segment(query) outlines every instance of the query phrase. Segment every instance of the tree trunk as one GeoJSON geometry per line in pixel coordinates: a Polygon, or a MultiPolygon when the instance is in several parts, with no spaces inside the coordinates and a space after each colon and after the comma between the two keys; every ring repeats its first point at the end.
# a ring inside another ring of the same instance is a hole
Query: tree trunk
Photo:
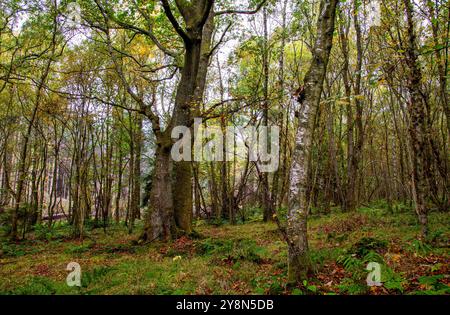
{"type": "MultiPolygon", "coordinates": [[[[180,126],[184,126],[191,127],[192,123],[193,114],[199,114],[205,86],[207,72],[210,56],[210,47],[212,35],[214,28],[214,13],[211,11],[204,25],[196,21],[192,21],[195,26],[187,32],[191,41],[185,42],[185,57],[179,85],[177,89],[174,112],[171,123],[171,127],[180,126]]],[[[174,198],[173,202],[176,226],[183,232],[188,234],[192,232],[193,197],[192,184],[192,166],[190,161],[182,161],[178,162],[174,162],[173,169],[174,174],[173,183],[173,194],[174,198]]]]}
{"type": "Polygon", "coordinates": [[[418,56],[416,44],[416,38],[413,19],[413,4],[408,0],[404,0],[407,22],[407,33],[408,37],[405,52],[405,61],[409,71],[408,76],[408,90],[410,99],[408,103],[409,123],[409,130],[411,145],[411,152],[413,172],[412,177],[412,185],[415,208],[421,227],[421,237],[424,238],[428,235],[428,228],[427,209],[425,197],[427,192],[427,177],[426,170],[427,166],[428,144],[427,136],[429,136],[428,116],[426,103],[428,99],[422,90],[421,84],[422,76],[418,60],[418,56]]]}
{"type": "Polygon", "coordinates": [[[171,139],[165,134],[157,134],[157,142],[154,171],[153,176],[153,183],[159,184],[153,184],[150,194],[149,210],[146,217],[144,231],[141,237],[142,241],[152,241],[158,239],[165,240],[169,240],[176,237],[176,225],[174,220],[172,191],[171,174],[171,159],[170,155],[171,149],[171,139]]]}
{"type": "Polygon", "coordinates": [[[115,220],[116,224],[119,224],[120,220],[120,202],[122,194],[122,188],[123,168],[123,163],[122,150],[120,146],[119,146],[117,150],[118,150],[118,167],[117,165],[118,171],[117,192],[115,204],[115,220]]]}
{"type": "Polygon", "coordinates": [[[311,134],[314,122],[313,114],[320,101],[327,65],[332,44],[337,3],[337,0],[323,0],[320,5],[319,15],[317,23],[317,35],[312,54],[312,61],[308,71],[304,79],[304,89],[299,96],[300,108],[298,112],[299,125],[296,133],[295,142],[295,149],[293,155],[293,160],[290,193],[292,197],[289,208],[287,232],[289,242],[288,246],[288,282],[298,282],[306,278],[308,273],[312,268],[311,262],[308,251],[307,226],[307,219],[309,207],[307,203],[308,198],[306,194],[308,178],[308,170],[310,166],[306,164],[309,160],[312,141],[311,134]]]}
{"type": "MultiPolygon", "coordinates": [[[[269,121],[269,103],[268,99],[269,87],[269,60],[268,41],[269,41],[267,25],[268,21],[267,16],[267,10],[265,6],[263,9],[263,16],[264,36],[263,49],[262,53],[263,57],[263,96],[264,100],[263,103],[262,124],[264,127],[268,127],[269,121]]],[[[270,220],[272,212],[270,193],[268,172],[264,172],[261,174],[262,188],[262,193],[263,217],[263,221],[266,222],[270,220]]],[[[266,134],[266,143],[269,144],[270,142],[269,128],[266,134]]],[[[270,148],[266,149],[269,153],[270,148]]]]}

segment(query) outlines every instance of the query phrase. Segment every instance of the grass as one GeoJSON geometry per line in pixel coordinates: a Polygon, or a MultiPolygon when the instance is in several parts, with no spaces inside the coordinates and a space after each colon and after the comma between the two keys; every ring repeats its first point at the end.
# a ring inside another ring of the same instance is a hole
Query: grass
{"type": "Polygon", "coordinates": [[[64,225],[59,226],[52,230],[38,229],[25,242],[11,243],[2,240],[0,252],[0,294],[449,294],[449,214],[432,213],[429,218],[431,230],[429,244],[415,240],[420,228],[413,213],[405,211],[390,213],[381,204],[359,209],[356,213],[337,213],[330,215],[312,215],[309,224],[311,256],[317,271],[306,281],[296,287],[286,287],[287,265],[287,247],[278,234],[275,224],[254,222],[232,226],[228,225],[211,226],[202,221],[196,222],[195,227],[200,236],[194,239],[183,237],[168,244],[132,245],[137,234],[129,235],[126,228],[121,225],[109,227],[106,234],[100,229],[90,229],[84,241],[69,239],[62,236],[70,228],[64,225]],[[364,283],[368,273],[365,269],[369,261],[380,261],[383,287],[369,287],[364,283]],[[82,269],[82,287],[68,287],[65,280],[69,272],[65,267],[72,261],[79,263],[82,269]]]}

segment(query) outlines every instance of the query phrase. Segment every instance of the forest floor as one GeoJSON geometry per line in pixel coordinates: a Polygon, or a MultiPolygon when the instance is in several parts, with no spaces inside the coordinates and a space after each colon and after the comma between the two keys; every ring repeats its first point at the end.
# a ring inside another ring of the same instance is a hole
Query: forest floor
{"type": "Polygon", "coordinates": [[[450,293],[449,241],[450,214],[432,212],[429,217],[431,231],[429,243],[422,243],[415,238],[419,231],[416,217],[412,210],[390,213],[381,206],[373,205],[353,213],[340,213],[310,217],[309,230],[311,254],[316,270],[307,281],[295,287],[286,286],[287,262],[287,247],[281,239],[274,223],[250,222],[233,226],[229,225],[212,226],[203,221],[197,221],[195,227],[198,237],[192,238],[183,237],[168,244],[133,245],[132,240],[136,239],[139,228],[130,236],[122,225],[109,227],[106,234],[101,228],[90,229],[87,236],[83,241],[67,239],[70,227],[63,225],[50,231],[41,228],[29,235],[28,239],[19,243],[9,243],[2,240],[0,254],[0,294],[446,294],[450,293]],[[66,283],[66,278],[70,271],[66,271],[67,264],[73,261],[79,263],[82,270],[82,287],[69,287],[66,283]],[[366,265],[372,261],[380,263],[382,286],[368,287],[366,283],[366,265]]]}

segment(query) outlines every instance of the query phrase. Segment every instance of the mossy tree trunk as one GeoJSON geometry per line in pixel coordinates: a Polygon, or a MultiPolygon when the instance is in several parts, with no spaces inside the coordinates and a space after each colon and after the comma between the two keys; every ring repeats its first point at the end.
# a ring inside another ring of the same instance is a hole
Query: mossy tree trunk
{"type": "Polygon", "coordinates": [[[407,24],[407,32],[408,38],[406,44],[404,59],[408,69],[407,79],[408,83],[407,85],[409,97],[408,105],[409,123],[409,131],[411,147],[411,154],[413,171],[412,180],[413,197],[415,204],[415,208],[421,228],[421,237],[424,238],[428,235],[428,224],[426,200],[426,195],[429,191],[427,180],[429,167],[431,163],[430,159],[429,140],[431,138],[428,115],[428,98],[421,85],[422,75],[418,59],[418,55],[413,17],[413,4],[408,0],[404,0],[404,4],[407,24]]]}
{"type": "MultiPolygon", "coordinates": [[[[182,69],[180,82],[177,88],[174,111],[169,129],[178,126],[185,126],[191,128],[191,134],[193,134],[192,124],[194,115],[200,115],[200,105],[203,99],[207,72],[211,51],[211,40],[214,28],[214,14],[212,10],[213,2],[212,0],[197,1],[192,4],[177,2],[177,7],[183,18],[186,26],[185,30],[181,28],[173,17],[171,10],[167,1],[162,1],[164,10],[167,16],[175,29],[183,40],[185,49],[184,58],[184,64],[182,69]]],[[[188,234],[192,232],[193,199],[192,180],[193,177],[191,161],[180,161],[173,163],[173,201],[175,221],[178,228],[184,233],[188,234]]]]}
{"type": "Polygon", "coordinates": [[[157,144],[155,156],[155,164],[152,182],[153,183],[150,194],[149,205],[149,209],[146,215],[144,231],[141,236],[141,240],[146,241],[152,241],[157,239],[164,240],[170,240],[176,236],[176,226],[174,218],[174,213],[171,176],[172,166],[170,154],[171,148],[171,143],[170,134],[156,132],[157,140],[157,144]]]}

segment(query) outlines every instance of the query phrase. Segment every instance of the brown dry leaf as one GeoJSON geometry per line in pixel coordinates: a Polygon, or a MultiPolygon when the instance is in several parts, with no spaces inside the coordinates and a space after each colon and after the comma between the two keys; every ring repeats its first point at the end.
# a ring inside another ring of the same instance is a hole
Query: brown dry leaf
{"type": "Polygon", "coordinates": [[[396,263],[400,262],[401,258],[402,258],[400,254],[393,254],[392,257],[392,261],[396,263]]]}

